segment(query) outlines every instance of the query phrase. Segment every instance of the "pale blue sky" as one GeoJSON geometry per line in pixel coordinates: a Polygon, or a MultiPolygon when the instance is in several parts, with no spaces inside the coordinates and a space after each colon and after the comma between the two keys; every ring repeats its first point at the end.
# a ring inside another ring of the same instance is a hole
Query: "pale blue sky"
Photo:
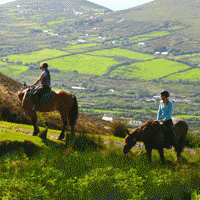
{"type": "MultiPolygon", "coordinates": [[[[120,10],[122,10],[130,8],[143,4],[147,3],[151,1],[154,1],[152,0],[87,0],[89,1],[97,4],[111,9],[115,11],[120,10]]],[[[0,4],[3,4],[14,1],[12,0],[0,0],[0,4]]]]}

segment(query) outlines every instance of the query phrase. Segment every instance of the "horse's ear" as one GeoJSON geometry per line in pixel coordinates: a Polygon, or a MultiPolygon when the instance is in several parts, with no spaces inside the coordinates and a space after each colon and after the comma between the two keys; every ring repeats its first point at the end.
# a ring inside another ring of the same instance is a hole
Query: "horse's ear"
{"type": "Polygon", "coordinates": [[[127,131],[127,135],[131,134],[130,133],[128,129],[127,131]]]}

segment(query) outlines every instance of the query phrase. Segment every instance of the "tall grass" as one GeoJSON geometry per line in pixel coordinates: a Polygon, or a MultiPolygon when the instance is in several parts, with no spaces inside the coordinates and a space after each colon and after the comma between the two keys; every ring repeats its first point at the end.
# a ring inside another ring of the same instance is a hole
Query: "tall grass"
{"type": "MultiPolygon", "coordinates": [[[[16,133],[8,131],[6,132],[0,132],[0,140],[5,140],[11,137],[15,140],[20,140],[22,145],[24,139],[33,141],[39,148],[37,151],[32,150],[33,154],[27,156],[26,151],[15,150],[13,145],[13,151],[4,152],[0,159],[1,164],[0,167],[0,199],[32,199],[36,198],[41,199],[164,199],[198,199],[200,196],[200,174],[199,170],[200,164],[200,156],[199,149],[196,149],[197,153],[193,155],[187,152],[183,152],[181,161],[175,163],[176,155],[175,151],[164,150],[166,161],[166,165],[161,165],[158,150],[152,151],[152,163],[149,163],[146,154],[136,156],[140,150],[132,150],[132,154],[123,155],[122,148],[113,145],[114,141],[108,146],[103,145],[101,137],[88,136],[85,134],[77,135],[75,143],[67,133],[66,141],[57,141],[48,137],[44,140],[38,137],[33,137],[29,135],[18,132],[16,133]]],[[[12,143],[16,145],[17,141],[12,143]]]]}
{"type": "MultiPolygon", "coordinates": [[[[0,175],[1,180],[0,189],[0,197],[4,199],[31,199],[35,198],[44,199],[189,199],[189,197],[199,195],[200,174],[198,170],[199,166],[199,157],[193,158],[193,162],[183,163],[177,164],[172,162],[164,166],[160,165],[159,161],[159,157],[156,153],[153,157],[153,163],[149,164],[145,154],[137,157],[133,157],[129,155],[125,156],[122,153],[122,148],[110,146],[108,148],[101,150],[84,152],[84,151],[75,150],[71,147],[67,148],[64,152],[55,147],[45,150],[33,158],[28,160],[25,154],[18,156],[17,154],[1,158],[0,175]]],[[[170,157],[167,154],[167,159],[170,157]]]]}

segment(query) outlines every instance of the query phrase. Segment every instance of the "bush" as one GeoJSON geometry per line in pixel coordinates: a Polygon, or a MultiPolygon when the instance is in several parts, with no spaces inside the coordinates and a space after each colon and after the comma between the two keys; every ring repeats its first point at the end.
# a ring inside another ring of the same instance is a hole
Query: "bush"
{"type": "Polygon", "coordinates": [[[200,147],[200,136],[194,134],[190,132],[188,132],[186,140],[186,146],[191,148],[194,147],[200,147]]]}
{"type": "Polygon", "coordinates": [[[110,130],[112,135],[123,138],[125,138],[128,128],[127,124],[122,120],[120,120],[115,122],[114,121],[111,125],[111,129],[110,130]]]}

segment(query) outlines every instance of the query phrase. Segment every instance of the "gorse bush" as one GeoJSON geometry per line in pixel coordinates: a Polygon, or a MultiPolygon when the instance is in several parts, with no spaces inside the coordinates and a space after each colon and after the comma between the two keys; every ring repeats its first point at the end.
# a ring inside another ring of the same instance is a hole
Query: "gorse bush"
{"type": "Polygon", "coordinates": [[[111,124],[111,126],[110,133],[115,136],[123,138],[125,138],[128,128],[127,124],[122,120],[118,120],[120,121],[116,121],[111,124]]]}

